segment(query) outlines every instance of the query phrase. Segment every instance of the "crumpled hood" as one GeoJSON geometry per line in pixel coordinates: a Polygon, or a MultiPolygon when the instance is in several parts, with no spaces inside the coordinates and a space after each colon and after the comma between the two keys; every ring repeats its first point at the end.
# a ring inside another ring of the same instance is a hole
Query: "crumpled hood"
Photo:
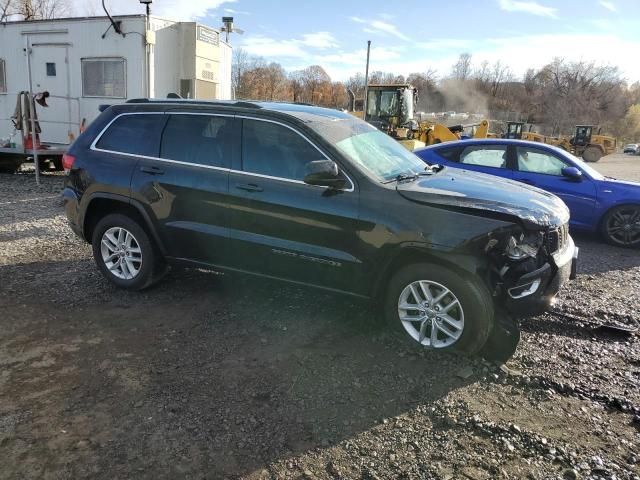
{"type": "Polygon", "coordinates": [[[569,221],[569,210],[561,199],[550,193],[531,186],[503,178],[471,171],[446,168],[442,172],[429,176],[422,176],[416,181],[400,182],[397,186],[398,193],[409,200],[430,205],[451,208],[459,208],[493,212],[518,217],[529,227],[558,226],[569,221]]]}

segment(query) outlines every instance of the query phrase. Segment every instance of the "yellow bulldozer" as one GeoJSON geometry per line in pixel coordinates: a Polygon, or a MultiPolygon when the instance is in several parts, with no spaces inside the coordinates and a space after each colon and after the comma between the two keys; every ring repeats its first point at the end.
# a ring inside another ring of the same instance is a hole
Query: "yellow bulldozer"
{"type": "Polygon", "coordinates": [[[590,125],[580,125],[576,126],[573,137],[560,136],[556,137],[547,136],[531,131],[531,125],[528,131],[524,131],[524,122],[507,122],[505,132],[502,138],[512,138],[544,143],[557,146],[581,158],[587,162],[597,162],[604,156],[615,152],[617,147],[617,139],[613,137],[601,134],[601,128],[599,128],[597,134],[593,133],[594,126],[590,125]]]}
{"type": "Polygon", "coordinates": [[[488,121],[484,120],[478,123],[463,125],[448,126],[434,122],[416,120],[415,113],[418,97],[417,89],[410,84],[373,84],[368,87],[367,101],[365,103],[366,117],[363,112],[351,112],[356,116],[363,118],[368,122],[396,139],[411,151],[422,146],[451,141],[459,140],[463,137],[465,130],[471,130],[472,138],[486,138],[489,127],[488,121]]]}
{"type": "Polygon", "coordinates": [[[564,137],[556,137],[551,143],[570,152],[588,162],[597,162],[604,156],[615,152],[617,148],[617,138],[601,134],[601,127],[595,135],[593,132],[595,126],[589,125],[576,125],[574,136],[570,138],[564,137]]]}

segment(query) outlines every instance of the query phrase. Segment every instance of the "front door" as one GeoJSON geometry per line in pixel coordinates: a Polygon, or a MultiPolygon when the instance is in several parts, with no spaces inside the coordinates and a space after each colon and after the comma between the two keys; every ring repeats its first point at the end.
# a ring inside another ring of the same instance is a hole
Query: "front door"
{"type": "Polygon", "coordinates": [[[556,155],[548,151],[536,148],[516,146],[517,169],[515,173],[515,179],[553,193],[560,197],[570,209],[571,217],[571,224],[583,228],[590,228],[596,200],[596,189],[594,183],[584,175],[580,181],[562,175],[562,169],[571,166],[556,155]]]}
{"type": "MultiPolygon", "coordinates": [[[[33,89],[33,93],[36,94],[47,91],[50,95],[46,100],[48,108],[36,103],[36,109],[41,129],[40,139],[42,143],[59,143],[66,144],[79,135],[79,122],[78,101],[70,100],[70,95],[68,53],[68,45],[63,43],[52,45],[39,45],[34,41],[32,45],[31,70],[33,89]]],[[[28,90],[28,83],[25,83],[25,90],[28,90]]]]}
{"type": "Polygon", "coordinates": [[[302,181],[307,162],[327,158],[324,154],[296,130],[274,122],[244,119],[242,133],[242,160],[230,174],[229,182],[230,194],[229,230],[231,255],[234,266],[241,270],[327,287],[354,291],[355,286],[363,287],[362,243],[357,234],[359,229],[358,208],[358,191],[349,179],[346,189],[338,191],[306,184],[302,181]]]}

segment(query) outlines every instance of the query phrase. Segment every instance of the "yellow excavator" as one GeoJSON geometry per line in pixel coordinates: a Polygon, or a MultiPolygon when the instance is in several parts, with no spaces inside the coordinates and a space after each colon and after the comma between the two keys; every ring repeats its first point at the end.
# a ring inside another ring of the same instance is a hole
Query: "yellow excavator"
{"type": "Polygon", "coordinates": [[[597,162],[604,156],[615,152],[617,147],[617,138],[601,134],[601,128],[599,128],[597,134],[593,134],[593,125],[579,125],[575,127],[575,131],[573,137],[560,136],[556,137],[550,137],[531,131],[531,125],[528,131],[523,131],[524,122],[507,122],[505,132],[502,138],[512,138],[544,143],[557,146],[579,157],[581,157],[587,162],[597,162]]]}
{"type": "MultiPolygon", "coordinates": [[[[367,101],[365,102],[366,116],[366,121],[396,139],[408,149],[412,151],[422,146],[451,141],[459,140],[464,137],[465,129],[472,129],[472,138],[487,138],[489,124],[487,120],[472,124],[449,126],[433,122],[416,120],[415,113],[418,97],[418,90],[410,84],[373,84],[368,87],[367,101]]],[[[363,118],[363,112],[351,112],[356,116],[363,118]]]]}

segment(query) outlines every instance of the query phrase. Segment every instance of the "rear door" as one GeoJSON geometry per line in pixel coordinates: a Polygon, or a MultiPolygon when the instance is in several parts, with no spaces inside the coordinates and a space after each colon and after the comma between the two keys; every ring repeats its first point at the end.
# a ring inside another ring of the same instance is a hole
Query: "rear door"
{"type": "Polygon", "coordinates": [[[358,208],[358,192],[350,178],[345,190],[333,190],[303,183],[306,163],[328,157],[297,130],[280,123],[257,119],[244,119],[242,130],[242,157],[230,175],[230,196],[232,205],[229,215],[231,257],[236,268],[257,273],[326,287],[353,290],[355,285],[363,286],[362,243],[357,234],[359,229],[358,208]]]}
{"type": "Polygon", "coordinates": [[[132,196],[144,204],[155,222],[161,239],[171,257],[222,266],[226,265],[228,232],[226,224],[229,167],[236,148],[237,136],[234,117],[200,113],[169,113],[161,137],[157,155],[140,159],[135,169],[132,182],[132,196]]]}
{"type": "Polygon", "coordinates": [[[574,166],[561,158],[553,152],[542,149],[520,146],[516,146],[516,164],[515,179],[553,193],[559,196],[567,205],[571,212],[571,224],[585,228],[589,228],[593,220],[593,214],[596,204],[596,188],[594,182],[583,174],[582,180],[576,180],[562,175],[562,168],[574,166]]]}

